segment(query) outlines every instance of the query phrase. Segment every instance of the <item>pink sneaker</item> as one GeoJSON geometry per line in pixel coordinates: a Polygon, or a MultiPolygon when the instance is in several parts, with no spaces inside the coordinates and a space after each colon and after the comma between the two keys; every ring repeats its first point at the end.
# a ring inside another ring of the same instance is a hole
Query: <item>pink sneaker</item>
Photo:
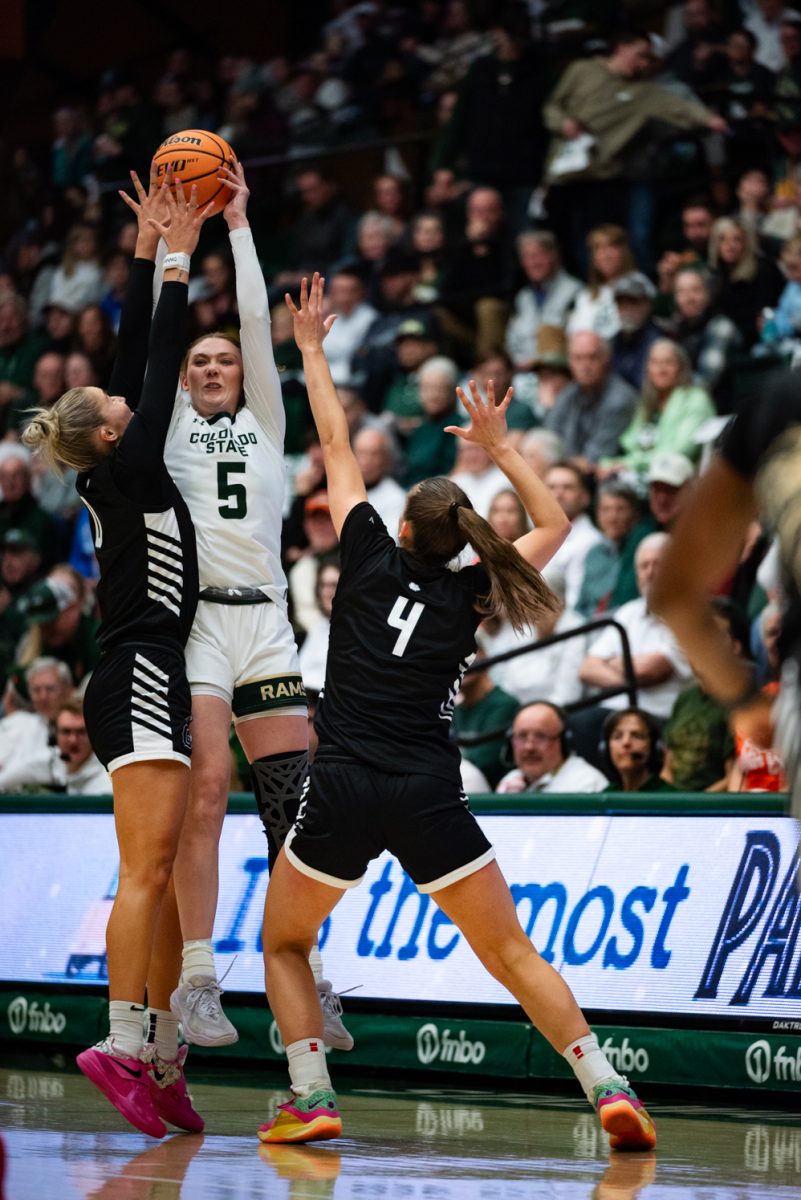
{"type": "Polygon", "coordinates": [[[184,1066],[189,1047],[185,1045],[179,1051],[176,1060],[163,1060],[155,1053],[148,1067],[148,1077],[151,1097],[154,1108],[159,1117],[173,1125],[192,1133],[202,1132],[205,1125],[204,1119],[193,1108],[191,1099],[187,1092],[184,1074],[184,1066]]]}
{"type": "Polygon", "coordinates": [[[163,1138],[167,1132],[166,1126],[154,1109],[147,1077],[147,1069],[140,1059],[115,1053],[111,1037],[77,1055],[76,1061],[81,1070],[135,1128],[155,1138],[163,1138]]]}

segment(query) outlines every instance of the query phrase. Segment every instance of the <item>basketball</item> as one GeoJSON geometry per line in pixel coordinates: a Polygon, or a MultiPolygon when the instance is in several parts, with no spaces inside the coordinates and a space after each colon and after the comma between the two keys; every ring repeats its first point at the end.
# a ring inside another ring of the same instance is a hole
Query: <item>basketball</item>
{"type": "Polygon", "coordinates": [[[219,213],[230,200],[233,193],[226,183],[221,182],[218,178],[221,167],[232,167],[236,157],[231,147],[222,137],[204,130],[184,130],[168,136],[160,145],[152,159],[159,179],[164,179],[168,167],[179,176],[188,201],[193,184],[197,189],[198,205],[201,209],[213,202],[213,213],[219,213]]]}

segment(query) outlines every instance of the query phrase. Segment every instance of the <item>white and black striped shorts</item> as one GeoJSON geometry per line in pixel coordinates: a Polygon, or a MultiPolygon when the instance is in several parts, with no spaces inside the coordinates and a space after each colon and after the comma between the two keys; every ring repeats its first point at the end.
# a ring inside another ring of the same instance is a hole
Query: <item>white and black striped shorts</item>
{"type": "Polygon", "coordinates": [[[119,767],[138,761],[174,760],[190,765],[191,747],[191,697],[186,675],[183,650],[178,646],[124,643],[104,653],[90,678],[84,701],[85,722],[92,747],[98,758],[110,773],[119,767]]]}

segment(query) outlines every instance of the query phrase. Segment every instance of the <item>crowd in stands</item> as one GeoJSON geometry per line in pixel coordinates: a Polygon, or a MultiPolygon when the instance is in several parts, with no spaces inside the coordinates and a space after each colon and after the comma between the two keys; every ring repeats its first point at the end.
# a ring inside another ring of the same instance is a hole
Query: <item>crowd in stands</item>
{"type": "MultiPolygon", "coordinates": [[[[772,0],[697,0],[620,7],[632,27],[599,23],[600,6],[577,5],[582,19],[563,21],[555,3],[472,5],[464,0],[421,0],[406,4],[337,1],[304,58],[221,58],[210,71],[191,51],[177,50],[139,75],[135,66],[106,70],[89,99],[77,89],[57,99],[49,141],[15,147],[16,176],[0,227],[0,665],[5,714],[0,722],[0,789],[104,790],[107,784],[81,730],[80,691],[97,659],[94,555],[88,514],[80,510],[72,474],[45,474],[18,441],[32,404],[50,405],[67,387],[108,384],[137,227],[116,194],[134,167],[144,175],[158,141],[180,128],[209,128],[229,139],[246,165],[253,198],[254,230],[273,307],[272,335],[287,415],[284,558],[305,683],[312,697],[321,689],[338,562],[323,469],[283,295],[315,268],[326,274],[329,309],[339,315],[325,345],[372,504],[395,535],[407,489],[431,474],[451,474],[498,532],[512,541],[527,529],[523,507],[484,452],[444,431],[461,420],[454,388],[469,379],[515,390],[509,413],[511,436],[573,522],[571,534],[544,574],[560,602],[551,618],[521,636],[500,618],[482,622],[478,658],[465,680],[454,721],[471,787],[504,792],[680,789],[779,790],[785,785],[776,753],[738,736],[648,605],[648,589],[674,523],[728,418],[739,404],[756,403],[767,372],[801,359],[801,11],[772,0]],[[379,141],[384,168],[350,187],[339,155],[379,141]],[[545,647],[484,668],[482,660],[555,636],[545,647]],[[612,616],[627,630],[629,663],[613,627],[583,628],[612,616]]],[[[769,537],[756,522],[734,578],[721,581],[716,611],[739,653],[752,657],[765,687],[778,688],[775,643],[781,625],[780,584],[769,537]]],[[[233,270],[222,221],[211,221],[193,265],[190,303],[192,334],[237,328],[233,270]]]]}

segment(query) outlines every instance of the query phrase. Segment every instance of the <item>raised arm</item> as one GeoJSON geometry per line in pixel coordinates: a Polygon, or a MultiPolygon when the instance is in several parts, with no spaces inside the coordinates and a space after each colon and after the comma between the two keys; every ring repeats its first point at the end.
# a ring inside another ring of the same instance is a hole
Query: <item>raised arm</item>
{"type": "Polygon", "coordinates": [[[119,194],[137,218],[138,230],[135,253],[121,316],[118,338],[118,348],[109,384],[109,394],[123,397],[132,410],[136,410],[140,401],[148,355],[148,343],[151,324],[154,265],[159,236],[148,222],[152,219],[162,220],[166,214],[162,187],[155,175],[151,175],[149,190],[146,192],[135,171],[130,172],[137,200],[120,190],[119,194]]]}
{"type": "Polygon", "coordinates": [[[240,321],[240,332],[244,371],[244,390],[248,406],[266,434],[282,448],[285,434],[285,415],[278,372],[275,363],[271,338],[271,325],[267,292],[247,216],[248,189],[242,164],[236,161],[233,170],[222,168],[220,177],[225,179],[234,194],[223,212],[228,227],[235,268],[237,302],[240,321]]]}
{"type": "Polygon", "coordinates": [[[472,422],[468,428],[449,426],[445,430],[464,440],[483,446],[493,461],[507,477],[523,504],[535,528],[514,543],[521,556],[531,565],[542,571],[569,534],[571,526],[564,512],[549,490],[509,442],[506,421],[506,413],[512,398],[512,388],[508,390],[503,400],[496,405],[493,380],[487,382],[487,402],[482,399],[475,381],[469,381],[470,399],[460,387],[456,391],[472,422]]]}
{"type": "MultiPolygon", "coordinates": [[[[140,471],[155,471],[163,461],[164,447],[173,409],[175,385],[185,342],[185,329],[188,271],[177,265],[164,271],[164,282],[153,319],[147,357],[148,369],[140,404],[121,440],[117,455],[122,464],[140,471]]],[[[169,253],[190,256],[196,247],[203,221],[210,215],[209,207],[199,212],[194,187],[190,199],[186,201],[180,182],[176,178],[174,192],[165,184],[163,191],[167,216],[164,224],[151,218],[149,222],[156,232],[156,239],[163,237],[169,253]]]]}
{"type": "Polygon", "coordinates": [[[338,537],[347,515],[355,505],[367,499],[366,489],[359,467],[351,449],[347,421],[335,389],[323,348],[323,341],[335,318],[323,316],[323,300],[324,280],[315,272],[310,290],[305,277],[301,284],[299,309],[287,293],[285,299],[293,318],[295,340],[302,354],[306,387],[324,458],[331,515],[338,537]]]}

